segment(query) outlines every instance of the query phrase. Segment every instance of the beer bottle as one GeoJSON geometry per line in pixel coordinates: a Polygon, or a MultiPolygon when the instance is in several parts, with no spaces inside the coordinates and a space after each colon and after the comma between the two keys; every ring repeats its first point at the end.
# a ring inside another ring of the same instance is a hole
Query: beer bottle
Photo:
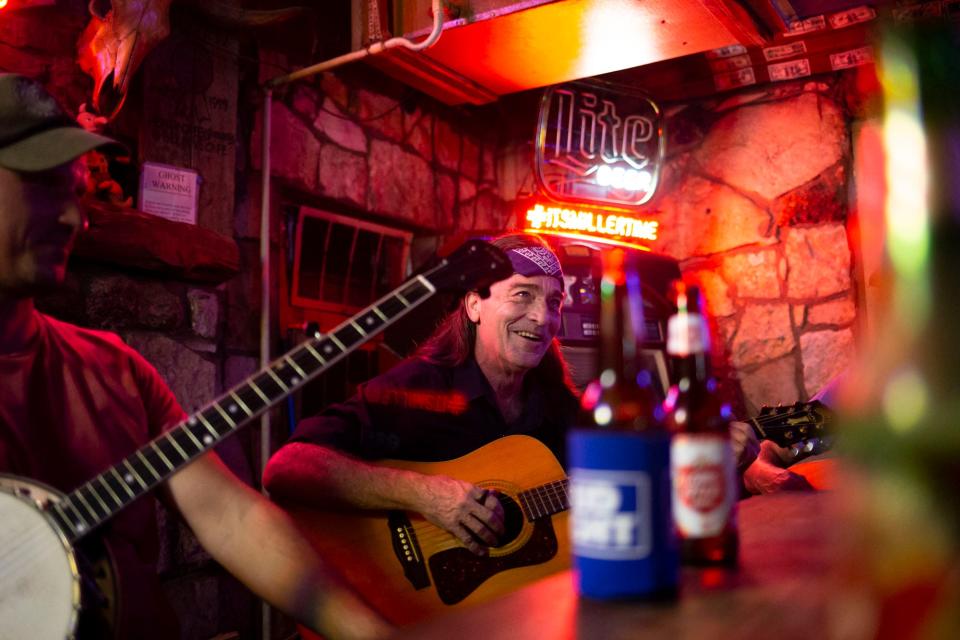
{"type": "Polygon", "coordinates": [[[687,564],[732,565],[737,563],[738,545],[736,506],[738,487],[730,434],[730,413],[719,398],[715,379],[711,376],[709,333],[701,308],[698,288],[677,281],[674,285],[677,311],[669,320],[667,348],[674,380],[664,404],[668,428],[673,432],[671,451],[671,475],[673,490],[673,509],[682,562],[687,564]]]}
{"type": "Polygon", "coordinates": [[[669,460],[670,433],[663,427],[661,401],[654,392],[650,373],[642,368],[639,350],[643,336],[643,304],[636,262],[621,248],[604,252],[601,296],[599,375],[585,390],[577,426],[570,432],[568,444],[571,487],[571,532],[579,592],[586,597],[601,599],[661,599],[676,596],[679,564],[670,511],[669,460]]]}

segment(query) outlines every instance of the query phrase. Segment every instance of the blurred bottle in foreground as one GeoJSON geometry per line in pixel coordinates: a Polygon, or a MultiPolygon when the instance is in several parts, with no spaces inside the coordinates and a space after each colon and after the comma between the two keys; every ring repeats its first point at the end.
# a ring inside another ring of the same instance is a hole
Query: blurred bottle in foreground
{"type": "Polygon", "coordinates": [[[843,487],[852,525],[844,530],[846,554],[841,554],[841,596],[834,622],[834,636],[852,638],[960,638],[960,502],[956,497],[960,468],[960,334],[955,322],[960,312],[960,70],[960,32],[956,24],[943,23],[892,27],[879,38],[877,69],[882,83],[884,178],[857,186],[864,190],[885,184],[886,261],[889,273],[887,305],[877,313],[875,338],[841,392],[841,443],[853,471],[843,487]]]}
{"type": "Polygon", "coordinates": [[[679,281],[673,285],[677,312],[669,319],[667,348],[674,380],[665,402],[667,427],[674,433],[671,448],[672,503],[682,562],[695,565],[737,565],[738,537],[736,514],[738,486],[730,433],[730,412],[721,400],[711,371],[709,329],[702,313],[699,289],[679,281]]]}
{"type": "Polygon", "coordinates": [[[639,349],[643,338],[643,305],[638,269],[623,249],[613,249],[603,253],[603,275],[601,283],[601,339],[598,377],[584,392],[580,417],[569,437],[569,464],[571,484],[571,522],[574,560],[580,594],[597,599],[662,599],[676,596],[678,581],[678,554],[672,530],[670,502],[669,460],[670,433],[663,427],[660,400],[654,392],[650,373],[642,368],[639,349]]]}

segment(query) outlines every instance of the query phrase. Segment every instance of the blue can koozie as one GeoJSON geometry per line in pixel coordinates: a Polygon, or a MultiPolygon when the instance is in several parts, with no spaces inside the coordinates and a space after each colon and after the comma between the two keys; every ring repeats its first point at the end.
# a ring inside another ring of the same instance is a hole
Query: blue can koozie
{"type": "Polygon", "coordinates": [[[571,533],[574,567],[577,573],[580,595],[596,599],[649,598],[670,597],[676,593],[679,576],[679,557],[672,524],[669,457],[670,438],[668,433],[659,431],[645,432],[574,429],[568,435],[568,443],[571,495],[571,533]]]}

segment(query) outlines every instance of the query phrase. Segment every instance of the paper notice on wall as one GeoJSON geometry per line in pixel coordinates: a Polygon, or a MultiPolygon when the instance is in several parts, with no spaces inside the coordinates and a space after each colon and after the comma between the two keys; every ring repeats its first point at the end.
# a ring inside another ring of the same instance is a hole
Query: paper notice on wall
{"type": "Polygon", "coordinates": [[[200,178],[197,171],[157,163],[145,162],[142,169],[140,187],[139,210],[177,222],[196,224],[200,178]]]}
{"type": "Polygon", "coordinates": [[[747,54],[727,58],[713,59],[708,61],[710,68],[713,73],[723,73],[745,68],[752,65],[751,57],[747,54]]]}
{"type": "Polygon", "coordinates": [[[766,61],[770,62],[804,54],[807,50],[804,41],[797,41],[786,45],[764,48],[763,53],[766,61]]]}
{"type": "Polygon", "coordinates": [[[705,52],[707,59],[715,59],[731,57],[746,54],[748,49],[742,45],[737,44],[733,45],[729,45],[711,50],[705,52]]]}
{"type": "Polygon", "coordinates": [[[768,65],[767,69],[769,77],[771,81],[781,81],[790,80],[811,75],[811,67],[808,59],[801,59],[782,63],[768,65]]]}
{"type": "Polygon", "coordinates": [[[873,63],[874,59],[872,48],[868,45],[863,47],[830,55],[831,69],[835,71],[873,63]]]}
{"type": "Polygon", "coordinates": [[[751,85],[756,83],[756,78],[753,67],[748,67],[743,69],[722,74],[718,74],[714,75],[714,80],[715,86],[718,91],[724,91],[735,88],[751,85]]]}
{"type": "Polygon", "coordinates": [[[792,22],[789,26],[786,35],[791,36],[799,35],[826,29],[826,19],[825,15],[820,15],[809,18],[792,22]]]}
{"type": "Polygon", "coordinates": [[[830,15],[829,21],[833,29],[839,29],[864,22],[872,20],[878,15],[875,10],[868,6],[862,6],[830,15]]]}

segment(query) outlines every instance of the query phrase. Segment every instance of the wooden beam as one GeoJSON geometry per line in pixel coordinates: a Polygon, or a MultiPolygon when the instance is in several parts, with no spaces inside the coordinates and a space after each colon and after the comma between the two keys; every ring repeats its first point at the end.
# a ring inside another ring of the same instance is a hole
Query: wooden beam
{"type": "Polygon", "coordinates": [[[79,236],[73,254],[77,258],[153,272],[173,278],[218,285],[240,272],[239,248],[234,240],[208,229],[189,224],[171,221],[132,209],[119,207],[101,202],[88,201],[84,203],[90,223],[89,228],[79,236]]]}

